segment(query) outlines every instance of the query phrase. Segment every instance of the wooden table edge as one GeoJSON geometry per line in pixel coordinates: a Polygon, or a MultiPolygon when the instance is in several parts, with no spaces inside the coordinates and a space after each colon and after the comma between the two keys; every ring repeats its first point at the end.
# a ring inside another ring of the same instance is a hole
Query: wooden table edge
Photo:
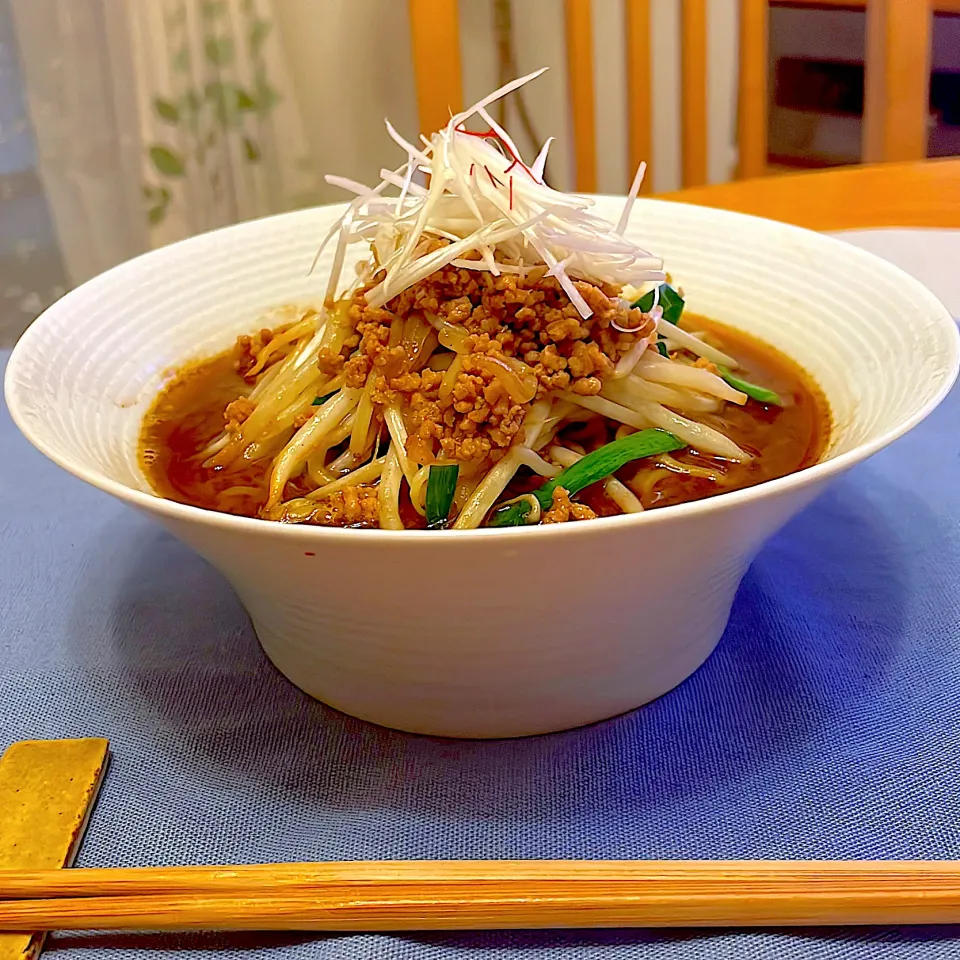
{"type": "Polygon", "coordinates": [[[820,171],[770,176],[660,194],[657,198],[736,211],[783,221],[820,231],[888,227],[917,228],[960,228],[960,158],[947,158],[909,163],[891,163],[841,167],[820,171]]]}

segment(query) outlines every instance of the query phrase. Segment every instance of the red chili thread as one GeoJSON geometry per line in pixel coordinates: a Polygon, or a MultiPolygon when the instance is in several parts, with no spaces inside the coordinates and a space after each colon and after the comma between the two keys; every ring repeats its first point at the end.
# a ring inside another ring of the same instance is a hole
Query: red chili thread
{"type": "Polygon", "coordinates": [[[514,165],[518,165],[536,182],[540,182],[526,165],[507,143],[492,129],[485,131],[469,131],[461,124],[456,128],[456,131],[472,137],[476,137],[484,140],[491,139],[497,142],[512,160],[510,165],[505,172],[509,172],[514,165]]]}
{"type": "Polygon", "coordinates": [[[494,139],[499,141],[499,138],[493,129],[489,129],[486,131],[468,131],[462,123],[457,129],[457,132],[465,134],[469,136],[476,137],[483,139],[494,139]]]}

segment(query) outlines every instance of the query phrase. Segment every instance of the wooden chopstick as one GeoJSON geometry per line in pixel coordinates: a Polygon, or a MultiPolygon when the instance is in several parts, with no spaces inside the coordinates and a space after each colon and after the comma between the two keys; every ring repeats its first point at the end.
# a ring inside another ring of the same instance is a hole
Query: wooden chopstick
{"type": "Polygon", "coordinates": [[[879,861],[675,860],[655,861],[570,860],[404,861],[337,861],[243,865],[60,869],[33,871],[0,870],[0,900],[23,898],[46,899],[64,897],[184,894],[232,895],[239,891],[265,893],[281,888],[321,888],[332,885],[434,884],[456,882],[616,882],[647,883],[651,881],[731,883],[739,884],[761,883],[910,882],[960,883],[960,861],[879,861]]]}
{"type": "Polygon", "coordinates": [[[392,861],[241,866],[63,870],[28,873],[0,870],[0,930],[90,929],[329,930],[519,929],[577,927],[775,926],[793,925],[954,923],[960,921],[960,863],[936,861],[434,861],[392,861]]]}

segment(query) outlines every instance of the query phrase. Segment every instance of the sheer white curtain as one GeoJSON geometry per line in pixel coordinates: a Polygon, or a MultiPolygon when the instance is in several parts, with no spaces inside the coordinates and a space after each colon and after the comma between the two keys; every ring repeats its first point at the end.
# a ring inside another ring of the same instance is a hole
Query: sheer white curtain
{"type": "Polygon", "coordinates": [[[12,11],[41,178],[53,218],[69,280],[75,284],[141,251],[211,228],[316,201],[316,169],[308,154],[297,98],[290,82],[270,0],[12,0],[12,11]]]}

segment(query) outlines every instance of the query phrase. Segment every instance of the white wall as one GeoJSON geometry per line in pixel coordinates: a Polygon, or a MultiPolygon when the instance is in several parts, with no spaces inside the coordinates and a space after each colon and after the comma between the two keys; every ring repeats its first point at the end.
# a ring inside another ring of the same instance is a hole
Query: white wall
{"type": "MultiPolygon", "coordinates": [[[[403,159],[382,130],[385,115],[408,137],[418,132],[406,1],[402,0],[274,0],[278,24],[290,54],[290,66],[317,168],[369,181],[377,180],[380,167],[403,159]]],[[[573,170],[565,61],[563,0],[513,0],[518,69],[523,73],[547,64],[551,71],[528,88],[528,103],[540,137],[557,136],[549,174],[556,186],[570,188],[573,170]]],[[[633,174],[626,169],[626,103],[624,80],[623,0],[594,0],[593,12],[599,191],[623,193],[633,174]]],[[[656,191],[679,187],[679,0],[652,0],[654,135],[652,166],[656,191]]],[[[709,0],[709,173],[711,181],[729,180],[735,160],[734,139],[736,88],[737,0],[709,0]]],[[[496,57],[491,0],[459,0],[465,98],[477,99],[496,85],[496,57]]],[[[339,199],[341,194],[328,188],[324,199],[339,199]]]]}
{"type": "MultiPolygon", "coordinates": [[[[273,0],[277,24],[283,39],[313,159],[320,173],[335,173],[368,182],[378,182],[381,167],[398,165],[406,158],[384,132],[385,116],[406,136],[416,138],[417,120],[406,0],[273,0]]],[[[324,185],[321,189],[325,201],[344,200],[344,192],[324,185]]]]}
{"type": "Polygon", "coordinates": [[[734,176],[738,158],[736,143],[738,84],[739,79],[738,50],[739,20],[737,0],[708,0],[708,175],[711,183],[726,182],[734,176]]]}

